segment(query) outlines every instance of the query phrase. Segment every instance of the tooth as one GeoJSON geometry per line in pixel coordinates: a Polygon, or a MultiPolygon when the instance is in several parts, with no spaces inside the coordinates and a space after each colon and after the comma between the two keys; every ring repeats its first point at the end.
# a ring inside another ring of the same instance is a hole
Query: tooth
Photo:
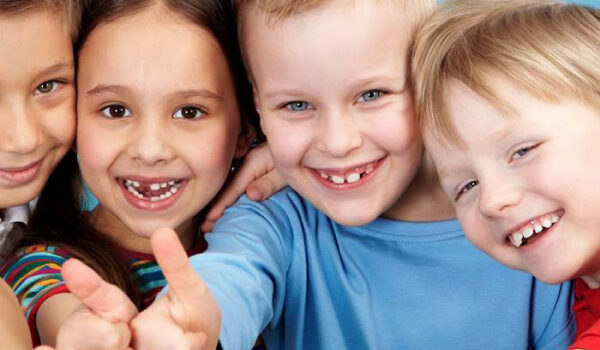
{"type": "Polygon", "coordinates": [[[140,187],[140,183],[136,181],[132,181],[133,186],[136,187],[140,187]]]}
{"type": "Polygon", "coordinates": [[[331,177],[331,181],[335,183],[336,184],[343,184],[345,182],[344,178],[339,176],[334,175],[332,176],[331,177]]]}
{"type": "Polygon", "coordinates": [[[556,215],[552,215],[551,217],[551,221],[552,223],[556,223],[558,221],[559,217],[556,215]]]}
{"type": "Polygon", "coordinates": [[[167,198],[168,197],[164,194],[162,194],[159,196],[160,200],[163,200],[167,198]]]}
{"type": "Polygon", "coordinates": [[[134,194],[137,198],[141,199],[145,197],[141,194],[137,192],[134,193],[134,194]]]}
{"type": "Polygon", "coordinates": [[[173,186],[175,182],[176,181],[168,181],[168,185],[173,186]]]}
{"type": "Polygon", "coordinates": [[[552,222],[551,221],[548,217],[545,217],[541,219],[541,224],[544,228],[548,228],[552,226],[552,222]]]}
{"type": "Polygon", "coordinates": [[[165,193],[166,198],[170,198],[173,194],[169,191],[165,193]]]}
{"type": "Polygon", "coordinates": [[[534,229],[535,233],[540,233],[543,229],[542,225],[540,225],[540,224],[536,222],[534,225],[534,229]]]}
{"type": "Polygon", "coordinates": [[[516,247],[520,247],[522,244],[523,235],[522,235],[519,233],[514,233],[510,235],[510,240],[516,247]]]}
{"type": "Polygon", "coordinates": [[[324,173],[319,173],[322,178],[327,179],[328,179],[329,176],[324,173]]]}
{"type": "Polygon", "coordinates": [[[530,226],[528,226],[522,230],[522,233],[523,237],[528,238],[532,236],[534,232],[534,229],[530,226]]]}
{"type": "Polygon", "coordinates": [[[177,193],[178,189],[178,187],[173,186],[170,190],[171,193],[173,194],[177,193]]]}
{"type": "Polygon", "coordinates": [[[160,188],[166,188],[168,186],[166,182],[160,184],[160,188]]]}
{"type": "Polygon", "coordinates": [[[155,202],[160,200],[160,198],[155,196],[154,196],[150,198],[151,200],[151,201],[155,202]]]}
{"type": "Polygon", "coordinates": [[[346,179],[347,182],[350,183],[354,183],[360,180],[360,174],[356,173],[351,173],[346,179]]]}
{"type": "Polygon", "coordinates": [[[132,184],[132,181],[128,179],[125,181],[126,185],[128,185],[128,186],[132,184]]]}
{"type": "Polygon", "coordinates": [[[366,174],[367,174],[371,173],[374,169],[375,168],[371,165],[369,166],[368,166],[366,170],[366,174]]]}
{"type": "Polygon", "coordinates": [[[150,185],[150,189],[154,191],[159,190],[160,188],[160,184],[156,183],[154,183],[150,185]]]}

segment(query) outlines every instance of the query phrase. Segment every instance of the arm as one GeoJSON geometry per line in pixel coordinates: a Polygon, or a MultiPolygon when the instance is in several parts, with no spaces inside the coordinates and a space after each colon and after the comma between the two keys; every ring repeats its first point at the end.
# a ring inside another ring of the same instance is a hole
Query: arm
{"type": "Polygon", "coordinates": [[[0,314],[0,339],[2,339],[3,349],[12,349],[16,350],[27,349],[32,349],[31,341],[31,337],[22,311],[18,303],[9,286],[0,279],[0,310],[3,310],[0,314]]]}
{"type": "Polygon", "coordinates": [[[261,201],[268,198],[272,195],[287,185],[274,167],[271,155],[266,144],[262,144],[249,152],[242,165],[235,175],[233,179],[221,192],[207,214],[201,226],[202,232],[210,232],[215,223],[221,216],[226,208],[230,207],[245,191],[249,198],[255,201],[261,201]]]}

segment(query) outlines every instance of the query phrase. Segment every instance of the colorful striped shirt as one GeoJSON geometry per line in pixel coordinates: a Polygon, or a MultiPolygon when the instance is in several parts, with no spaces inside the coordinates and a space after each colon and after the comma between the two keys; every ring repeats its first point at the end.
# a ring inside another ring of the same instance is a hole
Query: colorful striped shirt
{"type": "MultiPolygon", "coordinates": [[[[45,300],[57,294],[68,292],[61,274],[62,264],[72,256],[68,251],[55,246],[45,245],[34,245],[23,249],[5,264],[0,270],[0,276],[11,286],[23,309],[31,331],[34,344],[39,344],[39,339],[36,328],[36,318],[37,312],[45,300]]],[[[160,290],[166,285],[166,281],[154,257],[150,254],[121,250],[123,256],[129,263],[137,281],[142,295],[144,308],[151,304],[160,290]]],[[[187,253],[191,255],[200,253],[203,248],[193,248],[187,253]]]]}

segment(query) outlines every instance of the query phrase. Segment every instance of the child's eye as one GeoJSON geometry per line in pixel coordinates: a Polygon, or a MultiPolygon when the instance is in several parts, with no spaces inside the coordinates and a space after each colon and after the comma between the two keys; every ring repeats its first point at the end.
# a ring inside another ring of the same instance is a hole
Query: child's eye
{"type": "Polygon", "coordinates": [[[524,156],[530,151],[534,149],[539,145],[537,144],[535,145],[533,145],[525,147],[520,148],[515,152],[511,155],[511,161],[515,160],[524,156]]]}
{"type": "Polygon", "coordinates": [[[205,115],[204,111],[197,107],[191,106],[186,106],[178,109],[177,109],[173,115],[173,118],[178,119],[192,120],[201,118],[205,115]]]}
{"type": "Polygon", "coordinates": [[[478,181],[476,180],[470,180],[464,185],[460,188],[455,198],[455,201],[459,201],[458,200],[461,196],[469,191],[478,185],[478,181]]]}
{"type": "Polygon", "coordinates": [[[50,80],[44,82],[37,86],[34,92],[34,95],[44,94],[48,94],[57,90],[59,86],[60,82],[59,82],[55,80],[50,80]]]}
{"type": "Polygon", "coordinates": [[[129,109],[121,105],[115,104],[104,107],[101,111],[102,115],[108,118],[113,119],[129,117],[131,116],[131,113],[129,109]]]}
{"type": "Polygon", "coordinates": [[[292,111],[296,112],[300,112],[304,111],[308,109],[312,109],[313,107],[312,105],[307,102],[303,101],[293,101],[293,102],[286,103],[284,107],[292,111]]]}
{"type": "Polygon", "coordinates": [[[363,93],[362,93],[358,99],[358,102],[368,102],[376,100],[385,94],[385,92],[381,90],[369,90],[363,93]]]}

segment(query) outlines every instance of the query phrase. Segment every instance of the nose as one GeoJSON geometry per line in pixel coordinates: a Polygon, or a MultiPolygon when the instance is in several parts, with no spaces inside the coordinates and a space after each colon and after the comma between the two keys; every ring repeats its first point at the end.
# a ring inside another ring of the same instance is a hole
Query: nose
{"type": "Polygon", "coordinates": [[[349,154],[354,150],[360,147],[363,141],[360,127],[353,117],[342,111],[332,111],[322,113],[319,125],[317,148],[321,151],[329,154],[335,157],[343,157],[349,154]]]}
{"type": "Polygon", "coordinates": [[[25,103],[19,103],[2,107],[0,111],[1,115],[0,120],[0,151],[12,153],[25,154],[33,152],[42,142],[44,137],[43,127],[39,124],[38,115],[35,111],[27,107],[25,103]]]}
{"type": "Polygon", "coordinates": [[[150,166],[162,163],[168,163],[174,157],[174,153],[171,144],[172,139],[169,135],[168,126],[164,121],[165,117],[158,115],[144,115],[138,117],[138,124],[134,134],[132,135],[128,153],[132,159],[145,165],[150,166]]]}
{"type": "Polygon", "coordinates": [[[490,218],[498,217],[504,214],[512,208],[518,205],[522,199],[522,192],[517,185],[505,177],[493,182],[481,183],[480,181],[479,196],[479,209],[482,214],[490,218]]]}

